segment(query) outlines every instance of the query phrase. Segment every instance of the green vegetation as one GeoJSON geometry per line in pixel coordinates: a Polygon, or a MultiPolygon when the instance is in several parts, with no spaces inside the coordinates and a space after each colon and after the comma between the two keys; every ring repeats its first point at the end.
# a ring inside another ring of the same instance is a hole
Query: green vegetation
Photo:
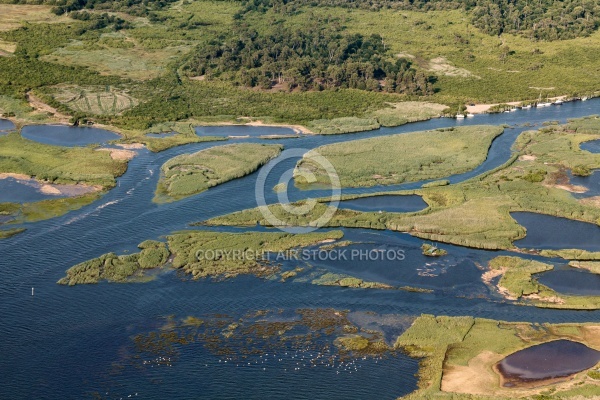
{"type": "MultiPolygon", "coordinates": [[[[521,1],[513,4],[478,1],[474,3],[437,1],[421,3],[384,2],[316,2],[292,1],[282,5],[264,1],[252,3],[201,0],[194,2],[71,2],[56,4],[55,12],[68,14],[53,18],[48,7],[28,5],[2,5],[0,21],[0,95],[10,100],[11,107],[3,107],[2,113],[16,116],[27,104],[25,94],[30,91],[64,115],[116,127],[122,131],[144,131],[159,123],[191,119],[227,121],[246,116],[268,122],[302,124],[322,133],[349,132],[381,125],[395,125],[423,117],[420,110],[405,114],[392,109],[407,100],[432,101],[450,106],[453,113],[469,102],[504,102],[558,95],[591,95],[600,84],[598,76],[585,72],[595,69],[600,47],[600,34],[595,27],[598,12],[588,4],[545,2],[532,8],[521,1]],[[253,91],[235,85],[257,86],[253,91]],[[502,38],[489,35],[502,32],[502,38]]],[[[55,118],[54,112],[41,110],[22,113],[20,118],[55,118]]],[[[425,114],[440,115],[441,108],[425,114]]]]}
{"type": "Polygon", "coordinates": [[[25,231],[25,229],[23,228],[17,228],[19,229],[0,230],[0,239],[4,239],[9,238],[25,231]]]}
{"type": "Polygon", "coordinates": [[[551,258],[558,257],[570,260],[600,260],[600,252],[591,252],[583,250],[577,249],[567,249],[565,250],[541,250],[540,255],[551,258]]]}
{"type": "Polygon", "coordinates": [[[423,243],[421,247],[423,255],[431,257],[440,257],[448,254],[446,250],[445,249],[441,249],[436,246],[432,244],[423,243]]]}
{"type": "MultiPolygon", "coordinates": [[[[518,211],[540,213],[593,223],[600,221],[600,208],[577,199],[559,183],[567,176],[566,171],[576,165],[584,165],[591,169],[600,169],[600,155],[582,151],[578,148],[582,142],[598,139],[599,118],[592,117],[586,119],[573,121],[564,126],[546,127],[539,131],[528,131],[520,135],[514,147],[515,153],[505,165],[459,184],[390,193],[403,195],[414,194],[420,195],[430,205],[427,209],[414,213],[377,213],[338,209],[327,225],[331,227],[341,226],[374,229],[387,229],[406,232],[426,240],[487,249],[509,249],[514,247],[512,242],[525,236],[525,230],[509,214],[518,211]],[[546,171],[545,180],[541,182],[533,182],[525,178],[530,172],[541,170],[546,171]]],[[[258,223],[269,226],[259,209],[251,209],[208,220],[207,224],[252,226],[258,223]]],[[[326,198],[306,215],[290,215],[278,205],[269,206],[270,211],[287,225],[304,226],[326,211],[326,198]]]]}
{"type": "Polygon", "coordinates": [[[161,178],[158,185],[155,201],[159,202],[174,201],[202,192],[210,188],[237,178],[250,174],[266,163],[280,154],[283,148],[279,145],[245,144],[234,144],[224,146],[214,147],[191,154],[179,155],[166,162],[161,168],[161,178]]]}
{"type": "Polygon", "coordinates": [[[84,183],[90,185],[99,185],[105,188],[112,188],[115,184],[115,178],[123,174],[127,167],[127,161],[113,160],[107,152],[96,151],[91,148],[65,148],[47,145],[23,139],[17,132],[0,137],[0,173],[8,173],[21,174],[33,177],[40,181],[62,184],[84,183]]]}
{"type": "Polygon", "coordinates": [[[500,386],[500,380],[493,368],[495,364],[510,354],[531,346],[558,339],[567,339],[577,341],[596,349],[600,348],[600,343],[593,333],[599,328],[592,324],[552,324],[534,325],[529,323],[507,322],[467,317],[437,317],[430,315],[422,315],[396,340],[396,347],[404,349],[410,356],[420,358],[419,389],[404,398],[411,399],[434,398],[447,399],[508,399],[517,397],[536,398],[552,394],[552,398],[566,398],[570,395],[589,395],[597,392],[598,387],[587,379],[587,371],[575,375],[574,381],[555,383],[549,388],[508,388],[500,386]]]}
{"type": "MultiPolygon", "coordinates": [[[[89,186],[88,193],[74,197],[43,200],[38,202],[21,204],[5,203],[0,204],[0,215],[13,216],[12,220],[0,226],[28,222],[33,222],[60,216],[70,211],[78,209],[98,199],[103,192],[114,187],[116,183],[115,178],[123,174],[127,167],[127,161],[112,159],[108,152],[101,152],[89,147],[85,148],[67,148],[46,145],[24,139],[16,132],[0,137],[0,176],[18,176],[31,177],[42,183],[61,184],[79,184],[89,186]]],[[[24,229],[13,229],[2,234],[0,238],[4,238],[21,232],[24,229]]]]}
{"type": "Polygon", "coordinates": [[[588,270],[590,272],[596,274],[600,274],[600,262],[596,261],[597,262],[589,261],[572,261],[568,263],[570,267],[588,270]]]}
{"type": "Polygon", "coordinates": [[[537,307],[567,309],[583,309],[587,310],[600,309],[600,296],[584,296],[566,295],[556,292],[548,287],[537,282],[533,274],[549,271],[554,268],[552,265],[518,257],[499,256],[493,259],[489,263],[489,267],[492,272],[498,272],[494,275],[500,274],[501,278],[497,286],[499,292],[509,299],[516,300],[520,299],[529,301],[537,307]]]}
{"type": "Polygon", "coordinates": [[[326,273],[318,278],[313,280],[312,283],[317,285],[328,286],[336,286],[352,288],[373,289],[393,289],[393,287],[389,285],[381,283],[375,282],[370,282],[357,278],[342,274],[326,273]]]}
{"type": "Polygon", "coordinates": [[[152,241],[148,241],[141,243],[138,247],[143,250],[138,253],[128,255],[118,256],[113,253],[109,253],[102,256],[79,264],[67,270],[67,276],[57,282],[64,285],[90,284],[105,280],[112,282],[128,282],[143,276],[143,271],[147,269],[152,269],[161,267],[166,263],[170,253],[164,243],[152,241]]]}
{"type": "Polygon", "coordinates": [[[468,171],[476,167],[486,159],[488,150],[493,140],[503,132],[503,128],[487,126],[472,126],[371,138],[332,144],[319,147],[307,153],[299,163],[295,172],[296,184],[303,184],[301,172],[313,172],[318,183],[329,183],[329,177],[323,166],[311,159],[313,154],[321,155],[331,162],[340,178],[343,187],[355,187],[396,184],[429,179],[435,179],[468,171]]]}
{"type": "Polygon", "coordinates": [[[71,285],[97,283],[103,280],[114,282],[125,282],[145,276],[147,271],[169,265],[191,275],[195,280],[208,277],[221,278],[231,278],[241,274],[250,274],[261,277],[273,276],[280,269],[269,262],[268,253],[284,251],[316,244],[323,241],[340,239],[343,235],[341,231],[292,235],[280,233],[268,233],[252,232],[239,234],[201,231],[185,231],[167,236],[167,244],[153,241],[146,241],[139,245],[140,253],[119,256],[113,253],[109,253],[77,265],[66,271],[67,276],[61,279],[58,283],[71,285]]]}

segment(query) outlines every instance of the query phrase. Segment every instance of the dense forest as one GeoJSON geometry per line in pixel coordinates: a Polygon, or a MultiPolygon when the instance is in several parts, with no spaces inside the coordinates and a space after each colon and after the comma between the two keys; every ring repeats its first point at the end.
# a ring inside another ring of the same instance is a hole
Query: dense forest
{"type": "Polygon", "coordinates": [[[384,90],[390,92],[424,95],[433,93],[432,78],[412,68],[410,61],[403,59],[392,59],[387,52],[382,38],[378,34],[366,38],[359,34],[350,35],[344,33],[341,27],[329,24],[322,20],[316,19],[308,25],[292,30],[279,26],[267,34],[259,34],[256,30],[244,23],[239,26],[227,37],[199,47],[185,68],[190,75],[203,75],[210,79],[215,77],[229,79],[241,85],[268,89],[276,85],[285,89],[318,90],[342,87],[374,91],[384,90]]]}

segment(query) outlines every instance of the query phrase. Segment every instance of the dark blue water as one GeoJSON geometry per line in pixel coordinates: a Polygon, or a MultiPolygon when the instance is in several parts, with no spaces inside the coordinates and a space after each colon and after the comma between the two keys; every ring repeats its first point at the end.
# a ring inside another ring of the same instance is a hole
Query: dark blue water
{"type": "MultiPolygon", "coordinates": [[[[499,254],[494,252],[472,251],[443,245],[450,255],[436,260],[421,260],[417,254],[421,241],[399,233],[375,232],[386,237],[380,241],[370,231],[346,230],[349,235],[360,234],[378,246],[407,249],[410,262],[388,265],[390,272],[377,265],[323,265],[319,267],[392,282],[413,284],[434,289],[432,293],[415,293],[393,290],[362,290],[320,286],[299,282],[275,282],[246,277],[221,282],[181,280],[175,273],[167,273],[146,284],[107,284],[67,287],[54,284],[70,266],[110,251],[121,253],[134,251],[139,243],[148,239],[159,239],[170,232],[188,228],[189,223],[256,206],[254,191],[257,173],[232,181],[178,202],[159,206],[152,202],[161,165],[171,157],[224,144],[215,142],[192,144],[155,154],[144,151],[130,163],[127,173],[118,180],[118,186],[97,202],[61,217],[26,225],[26,232],[0,243],[0,398],[83,398],[96,391],[106,398],[117,398],[138,393],[140,398],[160,399],[217,398],[330,398],[337,396],[349,399],[381,398],[394,399],[415,389],[417,361],[399,357],[374,363],[368,362],[353,375],[333,374],[322,368],[304,369],[294,374],[286,374],[279,369],[234,368],[219,366],[219,358],[196,347],[182,349],[180,360],[171,367],[143,370],[121,366],[132,357],[132,335],[157,329],[170,314],[179,317],[217,313],[236,315],[259,309],[279,309],[292,310],[305,307],[329,307],[356,312],[374,312],[380,315],[416,316],[425,313],[440,315],[466,315],[512,321],[555,322],[599,321],[600,312],[578,312],[517,306],[484,295],[474,265],[499,254]],[[461,293],[469,281],[474,287],[465,296],[461,293]],[[426,262],[437,263],[428,277],[426,262]]],[[[477,117],[464,121],[441,119],[350,135],[322,136],[302,136],[296,139],[274,141],[290,147],[313,148],[320,145],[360,138],[470,124],[538,124],[546,120],[564,120],[595,113],[600,101],[591,101],[543,109],[477,117]]],[[[510,148],[521,128],[509,130],[495,141],[486,162],[473,172],[449,178],[456,182],[502,164],[510,157],[510,148]]],[[[277,195],[270,190],[278,181],[277,173],[294,167],[296,160],[287,160],[276,167],[265,192],[268,201],[277,201],[277,195]]],[[[303,192],[291,187],[290,197],[300,199],[320,193],[303,192]]],[[[374,192],[382,188],[353,189],[360,193],[374,192]]],[[[391,325],[398,335],[406,325],[391,325]]]]}
{"type": "Polygon", "coordinates": [[[39,201],[47,199],[66,197],[65,195],[43,194],[40,190],[41,185],[35,181],[27,180],[19,180],[12,178],[8,178],[6,179],[0,179],[0,203],[8,202],[15,203],[26,203],[39,201]]]}
{"type": "Polygon", "coordinates": [[[195,128],[196,133],[201,136],[239,136],[243,137],[246,136],[255,137],[271,135],[295,135],[296,133],[293,129],[282,127],[264,127],[240,125],[231,125],[227,126],[200,126],[195,128]]]}
{"type": "Polygon", "coordinates": [[[532,381],[563,377],[591,368],[600,360],[600,352],[590,348],[581,343],[567,340],[556,340],[529,347],[510,355],[499,363],[499,369],[506,378],[517,381],[532,381]]]}
{"type": "Polygon", "coordinates": [[[600,153],[600,140],[594,140],[596,141],[591,141],[582,143],[580,147],[583,151],[584,150],[594,153],[600,153]]]}
{"type": "Polygon", "coordinates": [[[76,147],[86,146],[92,144],[103,144],[112,140],[116,140],[120,138],[119,134],[102,129],[90,127],[76,127],[61,125],[31,125],[22,127],[21,134],[24,138],[46,144],[59,146],[76,147]]]}
{"type": "Polygon", "coordinates": [[[591,251],[600,251],[600,226],[594,224],[566,219],[542,214],[520,212],[510,213],[516,221],[527,229],[527,233],[525,238],[515,242],[515,245],[522,248],[545,249],[579,249],[591,251]]]}
{"type": "Polygon", "coordinates": [[[15,126],[12,122],[8,120],[0,119],[0,136],[4,135],[11,131],[12,130],[14,130],[15,126]]]}
{"type": "Polygon", "coordinates": [[[423,200],[421,196],[413,195],[402,196],[386,195],[379,196],[367,197],[341,201],[339,205],[340,208],[349,209],[358,211],[371,212],[383,211],[390,212],[414,212],[422,210],[427,207],[427,203],[423,200]]]}
{"type": "Polygon", "coordinates": [[[536,276],[537,280],[541,283],[560,293],[585,296],[600,296],[600,275],[591,273],[591,272],[566,266],[536,276]]]}
{"type": "Polygon", "coordinates": [[[585,198],[591,197],[600,196],[600,170],[594,170],[590,176],[584,177],[578,176],[574,176],[569,172],[570,183],[574,185],[582,186],[588,189],[583,193],[573,193],[573,196],[580,199],[585,198]]]}

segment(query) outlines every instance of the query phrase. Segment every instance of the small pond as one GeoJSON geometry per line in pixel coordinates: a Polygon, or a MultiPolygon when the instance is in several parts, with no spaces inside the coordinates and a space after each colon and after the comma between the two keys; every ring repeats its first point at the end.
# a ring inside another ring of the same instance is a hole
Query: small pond
{"type": "Polygon", "coordinates": [[[600,275],[592,273],[588,271],[569,267],[565,267],[544,273],[537,276],[538,282],[562,294],[586,296],[600,296],[600,275]]]}
{"type": "Polygon", "coordinates": [[[245,125],[228,125],[226,126],[203,126],[195,127],[196,133],[200,136],[215,136],[238,137],[242,138],[247,137],[276,136],[282,135],[286,136],[293,135],[298,135],[293,129],[284,127],[249,126],[245,125]]]}
{"type": "Polygon", "coordinates": [[[580,147],[583,151],[584,150],[594,153],[600,153],[600,140],[593,140],[595,141],[590,141],[582,143],[580,147]]]}
{"type": "Polygon", "coordinates": [[[529,384],[550,379],[563,378],[595,366],[600,360],[600,352],[590,348],[581,343],[568,340],[557,340],[529,347],[508,356],[496,365],[504,380],[504,386],[509,387],[529,384]]]}
{"type": "Polygon", "coordinates": [[[521,225],[527,229],[527,234],[525,238],[515,242],[516,246],[524,248],[545,249],[579,249],[591,251],[600,251],[600,227],[594,224],[541,214],[522,212],[515,212],[510,215],[521,225]]]}
{"type": "Polygon", "coordinates": [[[119,135],[113,132],[93,127],[75,127],[63,125],[32,125],[23,127],[21,134],[24,138],[45,144],[51,145],[73,147],[80,147],[92,144],[104,144],[109,141],[119,139],[119,135]]]}
{"type": "Polygon", "coordinates": [[[394,195],[382,195],[380,196],[364,197],[351,200],[344,200],[339,203],[339,208],[348,209],[359,211],[370,212],[384,211],[389,212],[414,212],[422,210],[428,206],[421,196],[415,195],[408,195],[404,196],[394,195]]]}

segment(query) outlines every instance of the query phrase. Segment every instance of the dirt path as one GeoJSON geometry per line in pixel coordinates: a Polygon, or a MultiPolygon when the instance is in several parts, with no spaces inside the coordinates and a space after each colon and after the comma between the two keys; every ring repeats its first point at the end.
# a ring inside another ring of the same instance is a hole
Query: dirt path
{"type": "Polygon", "coordinates": [[[61,113],[57,110],[49,105],[45,103],[40,99],[35,96],[30,92],[26,93],[26,98],[29,103],[31,107],[40,112],[48,113],[53,114],[53,118],[62,123],[69,124],[70,117],[61,113]]]}

